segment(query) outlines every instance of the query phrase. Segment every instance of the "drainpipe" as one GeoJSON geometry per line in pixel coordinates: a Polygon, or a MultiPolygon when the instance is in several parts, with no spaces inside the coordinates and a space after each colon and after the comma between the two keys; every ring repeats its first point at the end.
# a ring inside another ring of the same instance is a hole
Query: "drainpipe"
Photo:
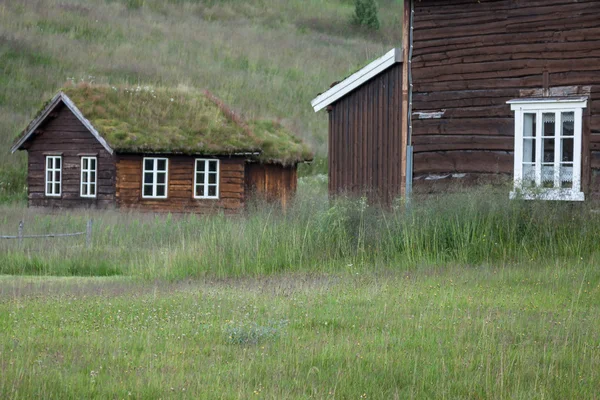
{"type": "Polygon", "coordinates": [[[408,78],[409,92],[407,116],[408,120],[407,144],[406,159],[406,193],[405,193],[407,202],[410,203],[412,191],[413,177],[413,146],[411,145],[412,141],[412,120],[413,98],[412,62],[413,46],[414,0],[409,0],[411,5],[410,15],[409,37],[408,70],[408,78]]]}

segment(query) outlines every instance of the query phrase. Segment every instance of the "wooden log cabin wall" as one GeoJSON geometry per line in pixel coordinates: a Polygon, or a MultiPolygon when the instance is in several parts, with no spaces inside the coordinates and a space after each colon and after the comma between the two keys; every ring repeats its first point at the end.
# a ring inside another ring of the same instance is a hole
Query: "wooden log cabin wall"
{"type": "Polygon", "coordinates": [[[297,170],[296,166],[285,166],[274,164],[246,163],[245,172],[245,190],[248,196],[253,196],[260,200],[265,200],[269,202],[278,201],[285,208],[289,203],[296,192],[297,186],[297,170]]]}
{"type": "Polygon", "coordinates": [[[515,142],[515,116],[506,102],[511,99],[532,97],[584,95],[588,97],[587,107],[584,111],[583,128],[582,180],[583,188],[592,198],[600,198],[600,61],[600,2],[573,0],[459,0],[413,0],[412,76],[413,90],[412,141],[414,148],[414,190],[428,192],[448,189],[463,182],[471,182],[497,180],[500,175],[512,180],[515,142]],[[448,179],[435,180],[443,176],[448,179]]]}

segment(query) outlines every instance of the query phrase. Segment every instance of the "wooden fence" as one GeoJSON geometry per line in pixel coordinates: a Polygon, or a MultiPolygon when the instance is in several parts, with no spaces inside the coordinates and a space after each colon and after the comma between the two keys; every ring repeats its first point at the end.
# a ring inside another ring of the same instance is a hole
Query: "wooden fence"
{"type": "Polygon", "coordinates": [[[56,233],[44,234],[28,235],[24,235],[24,222],[22,221],[19,222],[18,233],[16,236],[7,235],[0,235],[0,239],[14,239],[19,241],[19,245],[23,243],[23,239],[55,238],[81,236],[86,235],[86,247],[91,247],[92,233],[92,228],[93,222],[90,218],[86,225],[86,230],[81,232],[67,233],[56,233]]]}

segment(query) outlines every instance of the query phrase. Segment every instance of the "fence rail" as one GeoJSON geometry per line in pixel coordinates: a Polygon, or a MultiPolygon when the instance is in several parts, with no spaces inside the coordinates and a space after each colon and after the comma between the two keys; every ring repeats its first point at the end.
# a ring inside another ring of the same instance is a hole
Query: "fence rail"
{"type": "Polygon", "coordinates": [[[92,232],[92,228],[93,222],[90,218],[87,223],[86,227],[86,231],[81,232],[67,233],[54,233],[44,234],[28,235],[24,235],[24,222],[22,221],[19,222],[18,233],[17,235],[0,235],[0,239],[15,239],[19,241],[19,244],[22,244],[23,239],[42,238],[56,238],[63,237],[86,236],[86,245],[88,248],[91,246],[92,232]]]}

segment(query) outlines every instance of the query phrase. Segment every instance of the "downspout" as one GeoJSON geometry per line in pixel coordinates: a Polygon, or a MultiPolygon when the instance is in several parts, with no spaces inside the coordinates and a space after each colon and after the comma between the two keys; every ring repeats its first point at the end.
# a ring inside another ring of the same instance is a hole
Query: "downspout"
{"type": "Polygon", "coordinates": [[[414,0],[408,0],[410,3],[410,10],[409,27],[408,31],[409,35],[408,69],[408,108],[406,116],[408,125],[407,140],[406,163],[406,189],[405,194],[406,200],[409,204],[410,202],[412,192],[413,176],[413,156],[412,135],[412,120],[413,98],[412,62],[413,48],[413,34],[414,12],[414,0]]]}

